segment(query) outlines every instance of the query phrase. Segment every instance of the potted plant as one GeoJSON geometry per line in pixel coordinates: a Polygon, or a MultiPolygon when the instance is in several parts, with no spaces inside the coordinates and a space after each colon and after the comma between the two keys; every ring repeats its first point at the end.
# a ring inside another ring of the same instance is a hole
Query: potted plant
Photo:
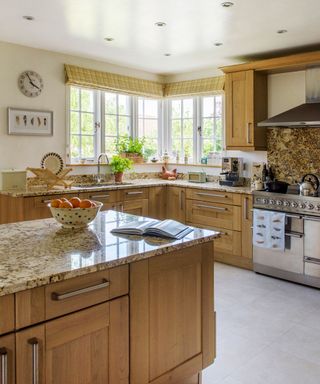
{"type": "Polygon", "coordinates": [[[115,182],[122,182],[123,178],[123,175],[124,171],[132,168],[132,162],[130,159],[122,157],[118,155],[114,155],[111,160],[110,165],[115,177],[115,182]]]}
{"type": "Polygon", "coordinates": [[[119,153],[121,157],[127,158],[131,159],[134,163],[141,163],[144,161],[143,156],[143,149],[145,141],[145,138],[140,139],[138,138],[133,138],[128,136],[124,136],[126,137],[119,138],[116,144],[117,150],[119,153]]]}

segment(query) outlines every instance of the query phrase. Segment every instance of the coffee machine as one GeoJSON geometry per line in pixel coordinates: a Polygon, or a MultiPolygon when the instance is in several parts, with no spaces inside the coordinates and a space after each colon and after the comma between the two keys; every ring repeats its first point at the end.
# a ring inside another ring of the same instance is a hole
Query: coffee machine
{"type": "Polygon", "coordinates": [[[218,181],[220,185],[225,186],[235,187],[244,185],[243,168],[243,159],[238,157],[223,157],[222,160],[222,172],[219,174],[222,175],[222,179],[218,181]]]}

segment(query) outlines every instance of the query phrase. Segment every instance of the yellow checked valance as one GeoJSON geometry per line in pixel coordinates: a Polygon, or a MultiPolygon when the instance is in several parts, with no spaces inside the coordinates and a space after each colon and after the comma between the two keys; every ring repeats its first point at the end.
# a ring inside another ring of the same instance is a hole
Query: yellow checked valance
{"type": "Polygon", "coordinates": [[[164,92],[164,96],[167,97],[184,96],[204,94],[213,94],[220,93],[224,90],[225,78],[223,75],[218,77],[213,77],[201,79],[185,81],[170,83],[165,84],[164,92]]]}
{"type": "Polygon", "coordinates": [[[151,97],[163,97],[163,89],[164,85],[160,83],[152,81],[106,72],[84,68],[65,64],[66,84],[85,87],[94,89],[107,90],[151,97]]]}
{"type": "Polygon", "coordinates": [[[155,98],[186,96],[202,94],[213,94],[220,93],[224,90],[225,77],[223,76],[186,81],[163,84],[158,82],[111,73],[65,64],[66,84],[71,85],[85,87],[93,89],[107,90],[111,91],[155,98]]]}

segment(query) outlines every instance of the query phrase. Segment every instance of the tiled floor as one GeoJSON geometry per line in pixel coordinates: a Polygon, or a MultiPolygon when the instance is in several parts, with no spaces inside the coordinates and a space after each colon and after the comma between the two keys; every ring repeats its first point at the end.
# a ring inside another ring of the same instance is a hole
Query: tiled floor
{"type": "Polygon", "coordinates": [[[307,287],[256,274],[252,272],[216,263],[215,268],[215,306],[217,313],[217,357],[214,364],[205,370],[203,374],[203,384],[320,384],[320,290],[307,287]]]}

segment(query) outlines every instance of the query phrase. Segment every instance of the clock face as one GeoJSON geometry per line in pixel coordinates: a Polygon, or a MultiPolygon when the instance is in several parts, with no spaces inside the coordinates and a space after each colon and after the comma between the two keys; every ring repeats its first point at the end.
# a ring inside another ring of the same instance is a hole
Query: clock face
{"type": "Polygon", "coordinates": [[[19,88],[21,92],[25,95],[29,97],[34,97],[40,95],[43,89],[44,84],[42,79],[40,75],[37,73],[33,71],[25,71],[19,76],[18,83],[19,88]]]}

